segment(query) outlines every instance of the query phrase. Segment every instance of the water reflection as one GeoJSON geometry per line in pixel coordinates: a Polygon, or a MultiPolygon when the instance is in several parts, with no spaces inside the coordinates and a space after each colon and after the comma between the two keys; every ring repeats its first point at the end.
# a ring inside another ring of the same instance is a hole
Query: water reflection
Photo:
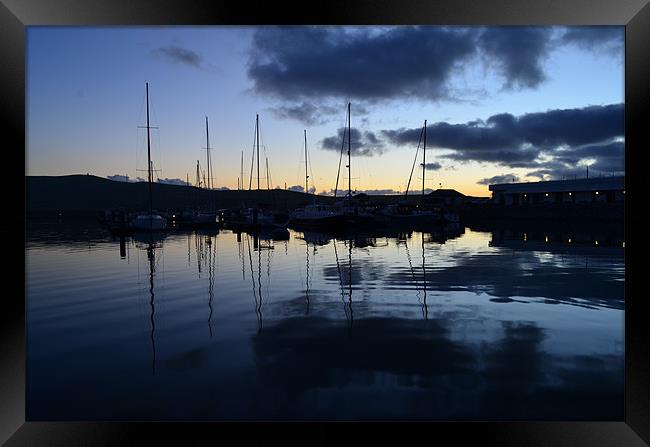
{"type": "Polygon", "coordinates": [[[574,230],[569,234],[547,228],[461,228],[457,226],[437,230],[397,229],[332,234],[293,231],[288,235],[236,232],[176,232],[165,235],[138,234],[120,240],[89,231],[82,235],[40,230],[28,234],[28,411],[31,418],[111,419],[116,417],[147,419],[373,419],[622,419],[623,406],[623,367],[624,251],[617,236],[593,233],[599,245],[588,243],[591,232],[574,230]],[[125,261],[132,246],[146,255],[146,301],[133,299],[139,283],[140,267],[125,261]]]}
{"type": "MultiPolygon", "coordinates": [[[[150,298],[149,302],[150,308],[150,322],[151,330],[150,334],[152,355],[151,366],[152,375],[156,374],[156,344],[155,335],[156,329],[155,310],[154,278],[157,266],[156,263],[156,249],[162,251],[164,235],[153,233],[137,233],[133,235],[133,240],[136,241],[136,247],[145,251],[147,256],[147,260],[149,272],[149,292],[150,298]]],[[[122,250],[122,242],[120,242],[120,250],[122,250]]]]}
{"type": "Polygon", "coordinates": [[[258,254],[257,283],[257,289],[256,291],[255,276],[253,269],[253,264],[250,241],[251,237],[246,235],[247,246],[248,246],[249,263],[251,271],[251,278],[253,289],[253,295],[255,303],[255,311],[258,323],[258,328],[257,333],[261,332],[263,323],[262,304],[261,272],[261,250],[259,244],[259,236],[253,236],[254,249],[258,254]]]}

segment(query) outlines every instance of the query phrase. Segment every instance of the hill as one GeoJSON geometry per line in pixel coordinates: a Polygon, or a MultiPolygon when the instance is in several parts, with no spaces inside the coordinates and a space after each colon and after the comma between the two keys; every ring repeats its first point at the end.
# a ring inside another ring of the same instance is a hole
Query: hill
{"type": "MultiPolygon", "coordinates": [[[[70,175],[66,176],[26,176],[26,210],[28,214],[63,212],[67,214],[92,214],[110,208],[124,208],[128,210],[145,210],[148,206],[148,186],[146,182],[131,183],[121,182],[90,175],[70,175]]],[[[193,187],[155,183],[152,186],[153,205],[155,209],[182,209],[200,207],[230,208],[243,206],[253,206],[262,203],[281,209],[291,210],[309,203],[313,200],[313,196],[299,192],[283,190],[237,191],[239,190],[210,191],[193,187]]],[[[318,196],[318,201],[331,204],[335,198],[318,196]]]]}

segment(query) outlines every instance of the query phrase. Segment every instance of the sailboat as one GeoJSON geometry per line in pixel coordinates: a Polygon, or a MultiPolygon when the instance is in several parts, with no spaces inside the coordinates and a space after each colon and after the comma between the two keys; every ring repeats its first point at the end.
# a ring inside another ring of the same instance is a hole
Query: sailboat
{"type": "MultiPolygon", "coordinates": [[[[432,210],[423,209],[420,205],[414,205],[404,200],[394,204],[388,205],[378,212],[377,219],[383,223],[397,223],[402,224],[406,223],[415,224],[421,224],[438,223],[440,220],[440,214],[432,210]]],[[[410,184],[417,159],[418,151],[421,143],[423,139],[423,146],[422,173],[422,197],[424,200],[425,194],[426,153],[427,127],[427,120],[425,120],[420,136],[420,140],[416,152],[404,197],[408,196],[410,184]]]]}
{"type": "MultiPolygon", "coordinates": [[[[278,223],[275,216],[265,207],[259,204],[256,206],[241,209],[238,216],[234,216],[230,219],[230,223],[237,225],[243,225],[248,227],[261,228],[279,228],[284,227],[286,222],[278,223]]],[[[260,191],[259,154],[259,115],[256,115],[256,146],[257,158],[254,152],[251,161],[251,176],[249,182],[249,190],[252,190],[252,182],[253,162],[256,157],[257,159],[257,190],[260,191]]],[[[267,171],[267,189],[270,189],[268,183],[268,168],[267,171]]]]}
{"type": "MultiPolygon", "coordinates": [[[[352,195],[351,184],[351,103],[348,103],[348,124],[347,128],[348,138],[348,148],[347,152],[348,160],[347,169],[348,167],[348,192],[341,201],[334,204],[334,208],[344,216],[345,224],[349,226],[351,225],[366,224],[374,222],[374,216],[363,208],[352,195]]],[[[337,177],[337,183],[336,190],[338,187],[338,174],[337,177]]],[[[340,161],[339,163],[339,173],[340,171],[340,161]]]]}
{"type": "MultiPolygon", "coordinates": [[[[194,227],[216,227],[218,224],[216,211],[201,210],[199,209],[192,213],[189,220],[190,225],[194,227]]],[[[205,185],[206,189],[211,190],[213,189],[212,181],[214,172],[212,166],[210,155],[209,135],[208,116],[205,117],[206,133],[206,157],[208,174],[207,181],[205,185]]]]}
{"type": "Polygon", "coordinates": [[[148,81],[146,84],[146,101],[147,123],[146,127],[147,131],[147,144],[148,166],[148,185],[149,207],[149,211],[145,213],[140,213],[131,221],[131,225],[135,230],[150,231],[157,231],[167,229],[167,220],[158,214],[153,212],[152,205],[152,183],[153,175],[151,162],[150,139],[149,104],[149,94],[148,81]]]}
{"type": "MultiPolygon", "coordinates": [[[[310,227],[335,226],[342,225],[345,221],[344,215],[340,209],[336,209],[329,205],[316,203],[314,199],[314,203],[294,210],[290,215],[290,223],[294,225],[310,227]]],[[[308,171],[308,162],[307,141],[306,130],[304,130],[305,144],[305,191],[307,194],[309,190],[308,183],[309,178],[308,171]]]]}

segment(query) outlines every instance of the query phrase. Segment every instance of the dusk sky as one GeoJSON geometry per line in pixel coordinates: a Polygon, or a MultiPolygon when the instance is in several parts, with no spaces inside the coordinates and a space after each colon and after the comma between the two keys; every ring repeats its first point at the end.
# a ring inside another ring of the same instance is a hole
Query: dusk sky
{"type": "MultiPolygon", "coordinates": [[[[152,158],[160,179],[194,182],[197,159],[205,168],[205,116],[209,116],[214,186],[237,189],[241,154],[244,150],[244,185],[248,188],[256,115],[260,115],[261,184],[266,187],[264,163],[267,156],[273,187],[304,185],[304,128],[311,162],[311,184],[319,194],[335,187],[347,102],[352,102],[352,190],[393,193],[405,190],[423,123],[427,119],[426,188],[453,188],[467,195],[489,196],[487,184],[508,181],[536,181],[584,176],[588,164],[590,176],[624,174],[624,26],[579,27],[309,27],[187,27],[29,27],[27,31],[27,175],[91,174],[103,177],[121,176],[146,177],[146,131],[137,127],[145,125],[145,82],[149,82],[152,127],[152,158]]],[[[410,189],[422,188],[421,150],[410,189]]],[[[347,190],[347,171],[343,160],[339,188],[347,190]]]]}

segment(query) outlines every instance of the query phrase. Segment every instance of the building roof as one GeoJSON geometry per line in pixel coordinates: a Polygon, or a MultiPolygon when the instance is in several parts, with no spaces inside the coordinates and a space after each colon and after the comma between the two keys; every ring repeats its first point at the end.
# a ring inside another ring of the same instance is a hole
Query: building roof
{"type": "Polygon", "coordinates": [[[433,197],[465,197],[465,195],[453,189],[438,189],[429,193],[428,196],[433,197]]]}
{"type": "Polygon", "coordinates": [[[489,190],[494,192],[505,193],[531,193],[585,191],[612,190],[624,190],[625,176],[617,176],[615,177],[604,177],[551,181],[547,181],[524,183],[509,183],[489,185],[489,190]]]}

